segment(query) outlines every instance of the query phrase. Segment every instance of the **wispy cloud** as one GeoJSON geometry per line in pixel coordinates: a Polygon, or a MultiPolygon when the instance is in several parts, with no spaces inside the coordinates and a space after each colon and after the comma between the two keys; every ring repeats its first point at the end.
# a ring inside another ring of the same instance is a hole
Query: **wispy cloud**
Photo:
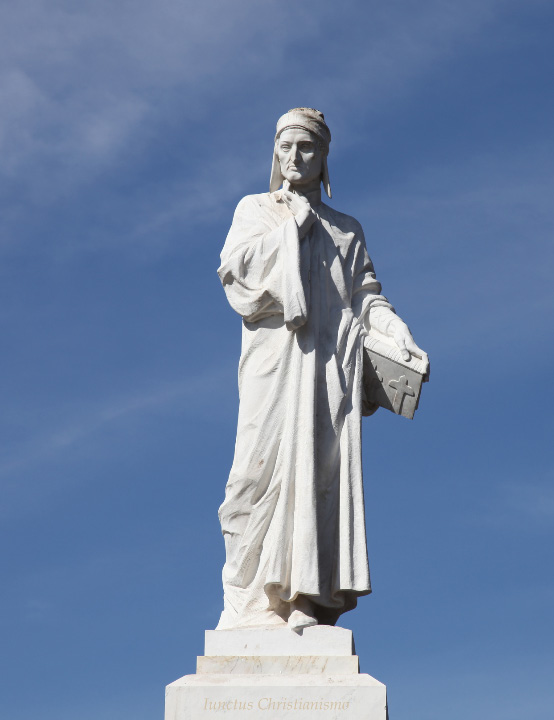
{"type": "MultiPolygon", "coordinates": [[[[362,129],[366,117],[393,98],[409,93],[415,78],[422,76],[436,63],[453,54],[474,34],[478,34],[497,14],[514,4],[512,0],[483,0],[469,3],[433,2],[415,6],[407,1],[393,5],[369,4],[359,22],[337,22],[338,9],[332,5],[265,2],[263,14],[254,0],[239,0],[230,4],[221,0],[210,0],[199,4],[162,0],[154,5],[147,0],[132,3],[83,2],[76,6],[39,0],[29,0],[3,8],[0,36],[1,139],[4,161],[0,170],[7,179],[17,180],[19,201],[43,204],[71,194],[150,142],[154,129],[173,115],[183,124],[213,121],[214,114],[226,116],[233,130],[250,126],[233,105],[243,103],[263,113],[261,91],[272,85],[278,102],[307,101],[319,104],[333,117],[337,150],[353,141],[353,118],[362,129]],[[311,57],[324,27],[337,26],[316,58],[311,57]],[[332,59],[340,52],[340,64],[332,59]]],[[[214,204],[213,193],[202,190],[202,154],[183,183],[168,184],[165,196],[141,224],[144,229],[182,215],[192,202],[197,214],[209,213],[214,204]]],[[[232,184],[239,194],[248,184],[238,171],[232,184]]],[[[237,148],[228,148],[223,163],[237,163],[237,148]]],[[[348,3],[340,11],[341,18],[349,18],[348,3]]],[[[131,234],[141,236],[138,222],[131,234]]]]}
{"type": "MultiPolygon", "coordinates": [[[[14,504],[19,498],[52,491],[52,481],[47,488],[37,483],[33,472],[28,472],[38,465],[44,466],[62,460],[65,455],[82,449],[85,454],[89,451],[88,446],[98,433],[108,428],[119,430],[145,420],[155,414],[167,415],[171,413],[201,417],[221,406],[221,396],[225,397],[231,380],[235,375],[235,368],[228,364],[181,379],[163,382],[153,387],[115,397],[111,396],[99,401],[91,399],[88,406],[67,414],[66,419],[53,428],[42,422],[44,429],[32,435],[15,450],[6,452],[0,463],[0,474],[2,478],[3,514],[14,513],[14,504]],[[32,494],[28,485],[33,484],[32,494]]],[[[57,482],[62,483],[72,482],[69,478],[59,478],[57,482]]],[[[103,452],[107,451],[106,436],[102,441],[103,452]]]]}
{"type": "Polygon", "coordinates": [[[28,0],[3,9],[0,36],[0,96],[2,100],[2,144],[8,161],[3,163],[1,172],[9,177],[17,177],[37,193],[54,192],[53,181],[59,193],[74,188],[76,183],[89,180],[108,163],[117,162],[120,152],[135,142],[147,117],[151,123],[160,105],[162,112],[172,112],[167,106],[167,92],[187,94],[188,117],[200,116],[207,110],[198,91],[208,87],[221,63],[232,61],[240,70],[249,59],[249,53],[236,52],[257,28],[246,22],[256,4],[249,0],[243,0],[230,6],[218,0],[197,4],[162,0],[154,5],[146,0],[132,3],[83,2],[76,6],[39,0],[28,0]],[[31,162],[35,164],[32,174],[28,175],[31,162]],[[212,30],[208,35],[204,32],[208,24],[212,30]]]}

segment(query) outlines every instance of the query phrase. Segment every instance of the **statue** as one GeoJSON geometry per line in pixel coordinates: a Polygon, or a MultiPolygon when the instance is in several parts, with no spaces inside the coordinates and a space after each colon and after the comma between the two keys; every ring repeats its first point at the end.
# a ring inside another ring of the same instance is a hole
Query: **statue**
{"type": "MultiPolygon", "coordinates": [[[[231,306],[243,317],[239,383],[240,403],[235,455],[219,514],[226,547],[226,561],[223,569],[224,609],[217,629],[288,626],[297,632],[314,624],[334,625],[341,614],[357,606],[357,597],[371,593],[366,543],[361,454],[361,418],[377,409],[364,388],[364,343],[372,332],[388,342],[407,367],[413,355],[426,369],[428,356],[415,344],[410,331],[381,292],[359,222],[321,202],[321,183],[331,198],[327,158],[331,135],[321,112],[308,108],[296,108],[283,115],[277,123],[269,193],[247,196],[238,205],[222,254],[218,273],[231,306]]],[[[414,393],[404,376],[389,384],[399,409],[404,395],[414,393]]]]}

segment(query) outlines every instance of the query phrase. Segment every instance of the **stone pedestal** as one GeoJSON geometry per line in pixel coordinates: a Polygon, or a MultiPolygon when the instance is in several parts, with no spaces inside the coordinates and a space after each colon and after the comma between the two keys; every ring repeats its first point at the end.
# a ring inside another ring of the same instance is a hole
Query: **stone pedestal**
{"type": "Polygon", "coordinates": [[[206,631],[205,656],[197,657],[197,674],[183,677],[167,686],[165,720],[204,720],[208,718],[223,717],[229,720],[357,720],[387,720],[386,686],[368,675],[359,673],[358,659],[354,652],[352,633],[346,629],[327,626],[306,627],[301,636],[286,628],[206,631]]]}

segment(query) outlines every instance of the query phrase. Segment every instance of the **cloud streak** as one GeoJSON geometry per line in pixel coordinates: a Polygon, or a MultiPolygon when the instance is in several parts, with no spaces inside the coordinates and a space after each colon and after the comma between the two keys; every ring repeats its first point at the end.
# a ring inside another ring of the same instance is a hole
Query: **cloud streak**
{"type": "MultiPolygon", "coordinates": [[[[461,5],[454,2],[433,2],[417,8],[407,1],[385,7],[371,2],[357,24],[351,21],[337,24],[313,69],[307,61],[323,28],[337,21],[337,9],[332,5],[267,2],[262,15],[255,0],[239,0],[231,5],[223,0],[209,0],[201,4],[161,0],[155,6],[147,0],[132,3],[82,2],[78,6],[42,0],[26,0],[3,10],[0,37],[1,141],[5,160],[0,171],[27,193],[27,201],[40,204],[58,200],[100,177],[150,142],[153,130],[173,115],[184,126],[206,121],[211,124],[215,112],[228,118],[230,125],[244,124],[244,113],[230,113],[230,102],[257,105],[256,95],[274,85],[277,102],[305,98],[318,103],[333,117],[338,149],[353,135],[352,112],[358,114],[359,132],[365,132],[364,118],[395,98],[405,95],[418,77],[459,48],[513,2],[506,0],[487,0],[461,5]],[[344,54],[345,40],[352,35],[350,53],[344,54]],[[333,60],[341,52],[340,63],[333,60]]],[[[180,194],[191,197],[202,158],[198,159],[186,187],[171,187],[166,207],[154,210],[156,217],[171,214],[180,194]]],[[[359,15],[359,5],[347,2],[344,17],[349,18],[348,7],[359,15]]],[[[201,206],[209,213],[210,197],[203,193],[201,206]]],[[[237,157],[233,149],[227,162],[237,157]]]]}
{"type": "MultiPolygon", "coordinates": [[[[18,504],[23,498],[33,497],[36,504],[37,497],[52,490],[52,481],[46,489],[41,482],[37,485],[32,469],[39,464],[44,467],[81,448],[86,448],[98,433],[109,428],[113,431],[118,428],[129,427],[156,414],[164,416],[176,412],[180,415],[194,415],[197,421],[207,412],[213,412],[215,404],[220,410],[220,398],[234,375],[234,369],[230,365],[190,374],[184,379],[161,383],[151,388],[118,397],[110,397],[101,402],[92,401],[87,409],[80,408],[78,414],[71,416],[54,428],[50,428],[31,437],[10,455],[5,456],[0,463],[0,477],[5,478],[2,485],[4,497],[2,515],[8,516],[14,513],[14,503],[18,504]]],[[[72,481],[68,478],[57,480],[64,484],[72,481]]],[[[103,440],[102,449],[107,450],[105,438],[103,440]]]]}

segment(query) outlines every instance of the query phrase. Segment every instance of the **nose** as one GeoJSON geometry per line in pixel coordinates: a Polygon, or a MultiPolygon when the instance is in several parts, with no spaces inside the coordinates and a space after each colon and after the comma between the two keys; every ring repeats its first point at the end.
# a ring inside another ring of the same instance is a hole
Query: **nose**
{"type": "Polygon", "coordinates": [[[300,155],[298,147],[296,143],[292,145],[290,153],[290,159],[296,162],[299,159],[300,155]]]}

